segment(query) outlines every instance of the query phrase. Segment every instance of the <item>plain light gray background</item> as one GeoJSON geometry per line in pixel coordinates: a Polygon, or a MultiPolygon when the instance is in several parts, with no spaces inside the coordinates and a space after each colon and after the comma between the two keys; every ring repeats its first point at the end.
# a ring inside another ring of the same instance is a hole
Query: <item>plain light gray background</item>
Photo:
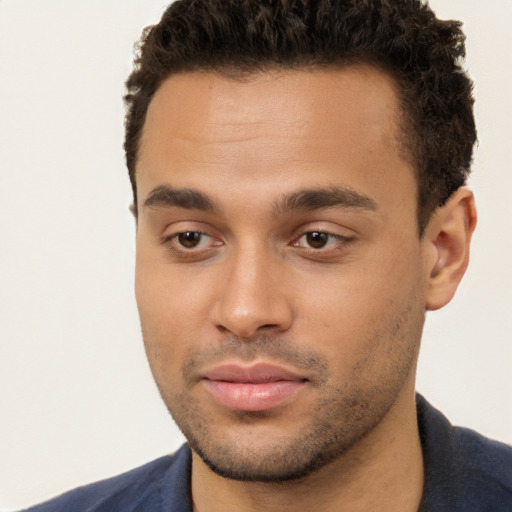
{"type": "MultiPolygon", "coordinates": [[[[131,48],[144,26],[157,20],[167,2],[159,0],[45,0],[0,0],[0,258],[0,509],[13,510],[47,498],[79,484],[116,474],[176,449],[183,441],[159,398],[145,361],[133,292],[134,224],[128,209],[131,198],[122,152],[123,83],[131,68],[131,48]]],[[[428,315],[418,375],[418,389],[456,424],[464,424],[503,441],[512,442],[511,372],[512,220],[511,170],[512,124],[511,0],[432,0],[431,4],[440,17],[463,19],[468,39],[468,68],[475,81],[476,111],[480,139],[471,185],[476,195],[480,217],[468,273],[454,302],[442,311],[428,315]]]]}

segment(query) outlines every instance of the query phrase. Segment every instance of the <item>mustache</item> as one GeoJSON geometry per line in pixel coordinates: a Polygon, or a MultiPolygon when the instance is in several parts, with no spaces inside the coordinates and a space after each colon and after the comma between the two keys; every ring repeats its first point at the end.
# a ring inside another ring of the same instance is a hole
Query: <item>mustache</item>
{"type": "Polygon", "coordinates": [[[197,349],[190,354],[185,363],[182,370],[184,381],[190,383],[197,381],[198,373],[207,366],[219,364],[231,359],[236,359],[248,363],[259,359],[263,359],[275,363],[291,366],[312,376],[317,383],[322,383],[328,380],[329,375],[327,358],[310,349],[298,347],[290,341],[267,334],[261,334],[250,338],[241,338],[234,336],[227,337],[220,341],[210,346],[197,349]]]}

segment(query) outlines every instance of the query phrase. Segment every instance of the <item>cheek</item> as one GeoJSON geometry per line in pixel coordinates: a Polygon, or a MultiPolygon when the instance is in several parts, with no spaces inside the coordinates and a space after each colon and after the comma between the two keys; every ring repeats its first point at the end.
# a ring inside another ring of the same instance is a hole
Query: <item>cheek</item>
{"type": "Polygon", "coordinates": [[[387,360],[387,354],[391,355],[398,350],[407,351],[418,343],[424,316],[424,292],[421,286],[422,274],[415,248],[408,251],[402,250],[400,254],[374,252],[366,261],[364,265],[359,261],[350,268],[340,268],[327,279],[323,280],[322,286],[310,287],[311,291],[301,305],[302,314],[298,316],[306,320],[313,342],[319,346],[324,339],[324,349],[340,368],[345,371],[380,354],[387,360]]]}
{"type": "Polygon", "coordinates": [[[178,336],[186,334],[186,321],[183,313],[184,303],[183,296],[178,290],[174,282],[155,264],[148,264],[138,255],[137,259],[135,277],[135,291],[144,343],[149,362],[156,379],[158,381],[158,374],[174,366],[181,359],[180,350],[183,350],[183,344],[179,342],[178,336]]]}
{"type": "Polygon", "coordinates": [[[184,362],[203,340],[210,340],[214,337],[210,331],[206,332],[208,314],[211,301],[211,284],[205,275],[175,266],[167,262],[159,262],[145,254],[144,249],[140,248],[137,254],[135,277],[135,291],[144,343],[149,363],[159,387],[172,380],[177,385],[184,362]]]}
{"type": "Polygon", "coordinates": [[[179,331],[180,325],[188,325],[192,328],[194,319],[198,317],[200,309],[204,309],[208,295],[208,287],[206,283],[183,268],[179,268],[168,263],[161,263],[150,259],[145,260],[143,256],[137,256],[135,279],[135,292],[141,320],[146,323],[150,323],[153,330],[179,331]]]}

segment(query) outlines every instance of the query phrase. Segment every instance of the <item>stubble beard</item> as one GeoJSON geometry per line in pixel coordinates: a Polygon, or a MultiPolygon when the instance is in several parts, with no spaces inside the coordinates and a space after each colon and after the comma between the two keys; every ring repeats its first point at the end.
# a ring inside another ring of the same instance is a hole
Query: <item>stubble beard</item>
{"type": "MultiPolygon", "coordinates": [[[[322,402],[315,411],[310,423],[297,434],[279,438],[275,437],[272,443],[265,447],[249,444],[237,444],[235,440],[223,439],[223,435],[210,426],[207,421],[202,421],[200,412],[196,413],[194,405],[187,407],[188,414],[194,415],[195,422],[183,422],[181,416],[174,411],[173,417],[185,436],[191,448],[213,472],[223,477],[239,481],[273,483],[282,483],[301,479],[320,469],[342,456],[380,422],[394,402],[394,396],[389,406],[374,402],[370,405],[365,400],[349,399],[344,403],[333,404],[331,399],[322,402]]],[[[246,412],[237,415],[241,423],[257,424],[259,413],[246,412]]]]}
{"type": "MultiPolygon", "coordinates": [[[[222,432],[208,412],[190,392],[187,385],[180,394],[171,394],[163,388],[159,390],[169,411],[193,450],[212,471],[223,477],[240,481],[277,483],[301,479],[327,465],[345,454],[378,425],[392,407],[407,378],[415,365],[417,347],[411,344],[399,354],[394,355],[398,359],[393,369],[371,386],[364,382],[350,382],[341,387],[335,387],[329,384],[328,362],[317,354],[304,354],[278,340],[265,336],[249,342],[233,339],[214,350],[221,357],[235,355],[243,360],[251,360],[255,354],[274,356],[278,355],[283,360],[309,369],[313,367],[318,378],[316,384],[316,396],[320,397],[309,414],[308,423],[297,429],[292,425],[288,433],[274,436],[263,444],[251,441],[251,436],[247,435],[242,439],[230,437],[230,432],[222,432]]],[[[246,426],[256,430],[272,419],[272,412],[229,411],[237,427],[246,426]]],[[[184,369],[184,380],[201,363],[201,359],[191,359],[184,369]]],[[[207,355],[205,359],[215,359],[215,355],[207,355]]]]}

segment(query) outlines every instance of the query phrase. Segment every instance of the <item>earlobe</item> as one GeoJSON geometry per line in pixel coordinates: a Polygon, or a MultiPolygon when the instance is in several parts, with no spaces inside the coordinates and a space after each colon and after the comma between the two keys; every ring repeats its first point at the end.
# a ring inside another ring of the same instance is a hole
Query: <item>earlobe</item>
{"type": "Polygon", "coordinates": [[[441,308],[451,300],[466,270],[469,260],[469,253],[471,238],[476,225],[477,217],[473,193],[465,187],[461,187],[452,195],[444,206],[439,208],[433,215],[425,231],[425,242],[429,247],[427,293],[426,310],[435,310],[441,308]]]}

